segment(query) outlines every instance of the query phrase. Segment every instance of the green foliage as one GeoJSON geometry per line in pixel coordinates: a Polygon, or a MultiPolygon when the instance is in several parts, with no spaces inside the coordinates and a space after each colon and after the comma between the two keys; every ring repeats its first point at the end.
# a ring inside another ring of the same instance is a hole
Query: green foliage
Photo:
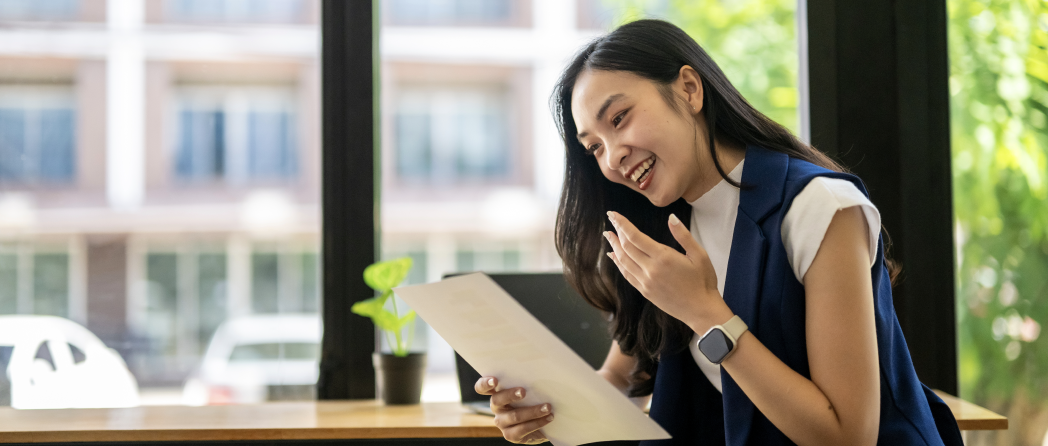
{"type": "Polygon", "coordinates": [[[399,315],[392,289],[400,284],[404,280],[411,268],[413,263],[411,257],[406,257],[388,261],[375,263],[367,267],[363,274],[365,283],[381,295],[355,303],[351,308],[352,313],[371,318],[374,324],[386,334],[387,340],[391,333],[396,339],[389,342],[396,356],[406,356],[413,336],[413,321],[416,315],[413,310],[408,311],[404,316],[399,315]],[[406,338],[401,335],[405,326],[409,327],[409,334],[406,338]],[[386,309],[387,303],[391,303],[392,311],[386,309]]]}
{"type": "Polygon", "coordinates": [[[642,17],[659,18],[674,23],[694,38],[717,63],[734,85],[753,106],[769,117],[797,134],[799,127],[797,111],[798,98],[797,77],[798,60],[795,21],[796,0],[604,0],[605,6],[619,12],[618,23],[626,23],[642,17]]]}
{"type": "Polygon", "coordinates": [[[1040,0],[948,0],[953,181],[958,253],[958,302],[959,374],[962,397],[1010,416],[1013,428],[996,439],[976,437],[975,443],[1022,444],[1040,445],[1046,427],[1032,420],[1048,414],[1048,335],[1041,335],[1041,327],[1048,319],[1048,148],[1048,3],[1040,0]]]}

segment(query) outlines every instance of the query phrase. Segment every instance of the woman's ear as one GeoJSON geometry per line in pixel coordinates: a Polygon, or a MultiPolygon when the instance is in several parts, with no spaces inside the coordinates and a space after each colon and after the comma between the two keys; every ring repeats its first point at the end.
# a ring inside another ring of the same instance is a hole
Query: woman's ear
{"type": "Polygon", "coordinates": [[[695,115],[702,111],[704,93],[701,79],[695,69],[687,65],[683,65],[680,70],[678,77],[675,82],[675,86],[678,92],[682,93],[688,105],[688,113],[695,115]]]}

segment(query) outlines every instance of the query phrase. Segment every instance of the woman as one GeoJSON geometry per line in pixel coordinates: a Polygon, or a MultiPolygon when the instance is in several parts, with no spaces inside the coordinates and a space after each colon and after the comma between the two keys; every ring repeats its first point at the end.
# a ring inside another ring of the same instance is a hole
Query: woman
{"type": "MultiPolygon", "coordinates": [[[[680,29],[663,21],[641,20],[623,26],[585,47],[565,70],[554,92],[554,110],[566,147],[566,177],[558,215],[556,239],[568,279],[588,302],[611,315],[614,344],[599,374],[632,397],[652,396],[650,415],[674,437],[664,444],[831,444],[836,445],[961,444],[956,422],[941,400],[918,381],[893,310],[889,270],[895,269],[884,257],[878,213],[858,179],[750,106],[703,50],[680,29]]],[[[497,377],[482,377],[475,390],[490,395],[497,424],[509,440],[525,444],[546,441],[540,429],[552,420],[555,409],[547,405],[514,408],[527,389],[498,389],[497,377]]]]}

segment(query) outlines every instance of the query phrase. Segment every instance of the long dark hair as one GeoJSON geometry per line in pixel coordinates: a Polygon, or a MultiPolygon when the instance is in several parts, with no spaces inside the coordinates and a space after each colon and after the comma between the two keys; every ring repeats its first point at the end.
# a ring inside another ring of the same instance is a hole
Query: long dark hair
{"type": "Polygon", "coordinates": [[[691,207],[682,198],[663,208],[656,207],[643,196],[604,177],[595,159],[588,154],[576,137],[577,130],[571,111],[572,90],[578,77],[585,70],[621,71],[629,72],[654,82],[672,108],[679,109],[676,97],[669,88],[683,66],[690,66],[699,74],[703,90],[703,110],[708,133],[707,144],[716,169],[725,180],[736,186],[741,186],[728,177],[718,160],[714,141],[718,139],[756,145],[836,171],[845,170],[826,155],[799,140],[785,128],[752,107],[736,89],[706,52],[680,28],[661,20],[640,20],[622,26],[589,44],[577,54],[562,74],[551,97],[551,107],[565,146],[565,176],[555,229],[556,247],[563,261],[566,278],[590,304],[611,315],[611,332],[622,351],[638,360],[637,368],[631,372],[630,396],[642,396],[652,393],[659,354],[680,351],[691,337],[691,329],[652,304],[625,280],[605,255],[609,249],[601,233],[613,230],[604,213],[610,210],[619,212],[656,241],[684,252],[668,230],[667,221],[671,212],[684,222],[690,222],[691,207]]]}

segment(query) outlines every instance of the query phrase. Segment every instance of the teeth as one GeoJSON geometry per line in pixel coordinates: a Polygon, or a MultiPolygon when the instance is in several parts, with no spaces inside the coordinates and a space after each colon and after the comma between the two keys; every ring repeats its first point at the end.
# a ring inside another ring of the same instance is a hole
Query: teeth
{"type": "Polygon", "coordinates": [[[643,162],[641,166],[636,169],[631,176],[632,181],[636,182],[647,172],[650,167],[654,162],[655,159],[653,155],[652,157],[643,162]]]}

